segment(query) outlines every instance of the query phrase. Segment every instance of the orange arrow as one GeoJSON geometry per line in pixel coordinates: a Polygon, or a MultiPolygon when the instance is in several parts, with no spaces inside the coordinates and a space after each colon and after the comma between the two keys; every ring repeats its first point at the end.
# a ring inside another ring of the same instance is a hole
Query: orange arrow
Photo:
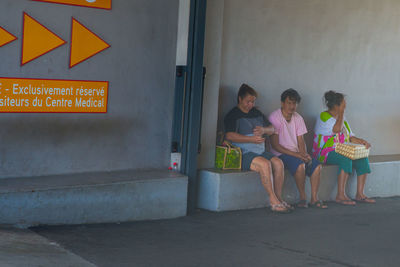
{"type": "Polygon", "coordinates": [[[109,11],[112,7],[112,0],[31,0],[33,1],[44,2],[60,4],[72,5],[77,6],[88,7],[104,9],[109,9],[109,11]]]}
{"type": "Polygon", "coordinates": [[[1,47],[16,40],[17,38],[17,37],[13,35],[0,26],[0,47],[1,47]]]}
{"type": "Polygon", "coordinates": [[[30,16],[24,12],[23,34],[22,49],[21,66],[53,50],[65,44],[66,42],[30,16]]]}
{"type": "Polygon", "coordinates": [[[71,68],[93,56],[110,47],[111,46],[91,31],[78,21],[72,17],[71,49],[70,54],[70,68],[71,68]]]}

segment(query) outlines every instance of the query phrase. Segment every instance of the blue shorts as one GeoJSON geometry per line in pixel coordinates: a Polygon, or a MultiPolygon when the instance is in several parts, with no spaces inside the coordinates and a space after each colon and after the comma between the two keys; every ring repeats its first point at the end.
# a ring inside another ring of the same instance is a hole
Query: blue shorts
{"type": "Polygon", "coordinates": [[[275,157],[275,155],[267,151],[265,151],[261,154],[259,154],[252,152],[248,152],[242,155],[242,170],[250,170],[250,167],[251,163],[255,157],[263,157],[268,160],[269,160],[274,157],[275,157]]]}
{"type": "Polygon", "coordinates": [[[306,170],[306,174],[307,176],[311,176],[314,172],[317,167],[321,164],[320,162],[313,158],[311,162],[307,163],[296,157],[285,154],[281,154],[279,157],[283,162],[286,169],[288,169],[292,175],[293,177],[296,172],[300,164],[305,164],[306,170]]]}

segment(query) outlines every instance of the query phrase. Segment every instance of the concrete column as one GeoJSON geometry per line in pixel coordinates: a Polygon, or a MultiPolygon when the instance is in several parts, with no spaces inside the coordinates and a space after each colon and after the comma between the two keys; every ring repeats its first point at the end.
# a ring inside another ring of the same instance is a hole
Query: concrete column
{"type": "Polygon", "coordinates": [[[224,8],[224,0],[214,0],[212,1],[208,1],[207,6],[206,36],[205,39],[205,51],[204,64],[207,70],[204,91],[202,128],[201,137],[202,150],[199,156],[198,168],[214,167],[215,149],[218,113],[221,61],[224,8]]]}

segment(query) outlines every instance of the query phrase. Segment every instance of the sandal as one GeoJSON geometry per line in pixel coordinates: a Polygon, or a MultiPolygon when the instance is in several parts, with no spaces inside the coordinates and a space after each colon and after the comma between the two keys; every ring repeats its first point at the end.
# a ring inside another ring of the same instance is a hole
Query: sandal
{"type": "Polygon", "coordinates": [[[297,208],[308,208],[308,205],[306,200],[300,200],[296,205],[297,208]]]}
{"type": "Polygon", "coordinates": [[[360,199],[354,199],[355,202],[367,204],[374,204],[377,202],[374,199],[366,197],[364,197],[360,199]]]}
{"type": "Polygon", "coordinates": [[[320,200],[319,200],[313,203],[310,202],[309,207],[313,208],[326,209],[329,207],[320,200]]]}
{"type": "Polygon", "coordinates": [[[290,210],[294,210],[294,207],[287,203],[288,202],[282,201],[281,200],[282,205],[287,209],[290,210]]]}
{"type": "Polygon", "coordinates": [[[278,213],[283,214],[290,213],[290,209],[289,211],[284,205],[280,203],[281,204],[275,204],[271,205],[271,211],[274,213],[278,213]]]}
{"type": "Polygon", "coordinates": [[[354,206],[357,204],[352,200],[336,200],[335,202],[341,205],[350,206],[354,206]]]}

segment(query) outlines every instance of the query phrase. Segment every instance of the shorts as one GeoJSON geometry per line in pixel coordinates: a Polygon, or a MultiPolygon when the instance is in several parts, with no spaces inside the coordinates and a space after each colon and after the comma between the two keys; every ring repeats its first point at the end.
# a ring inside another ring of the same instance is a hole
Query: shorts
{"type": "Polygon", "coordinates": [[[268,160],[269,160],[274,157],[275,157],[275,155],[267,151],[265,151],[261,154],[259,154],[252,152],[248,152],[242,155],[242,170],[250,170],[250,167],[251,163],[255,157],[263,157],[268,160]]]}
{"type": "Polygon", "coordinates": [[[326,163],[336,165],[340,166],[339,167],[339,172],[342,170],[347,173],[352,173],[353,167],[356,169],[356,172],[358,176],[368,173],[371,173],[369,162],[368,158],[364,158],[356,160],[352,160],[339,154],[334,151],[332,151],[328,153],[328,154],[326,163]]]}
{"type": "Polygon", "coordinates": [[[296,172],[298,168],[301,164],[305,164],[305,172],[307,176],[311,176],[314,172],[317,167],[321,164],[320,162],[313,158],[311,162],[307,163],[296,157],[285,154],[281,154],[279,157],[283,162],[286,169],[288,169],[292,175],[293,177],[296,172]]]}

